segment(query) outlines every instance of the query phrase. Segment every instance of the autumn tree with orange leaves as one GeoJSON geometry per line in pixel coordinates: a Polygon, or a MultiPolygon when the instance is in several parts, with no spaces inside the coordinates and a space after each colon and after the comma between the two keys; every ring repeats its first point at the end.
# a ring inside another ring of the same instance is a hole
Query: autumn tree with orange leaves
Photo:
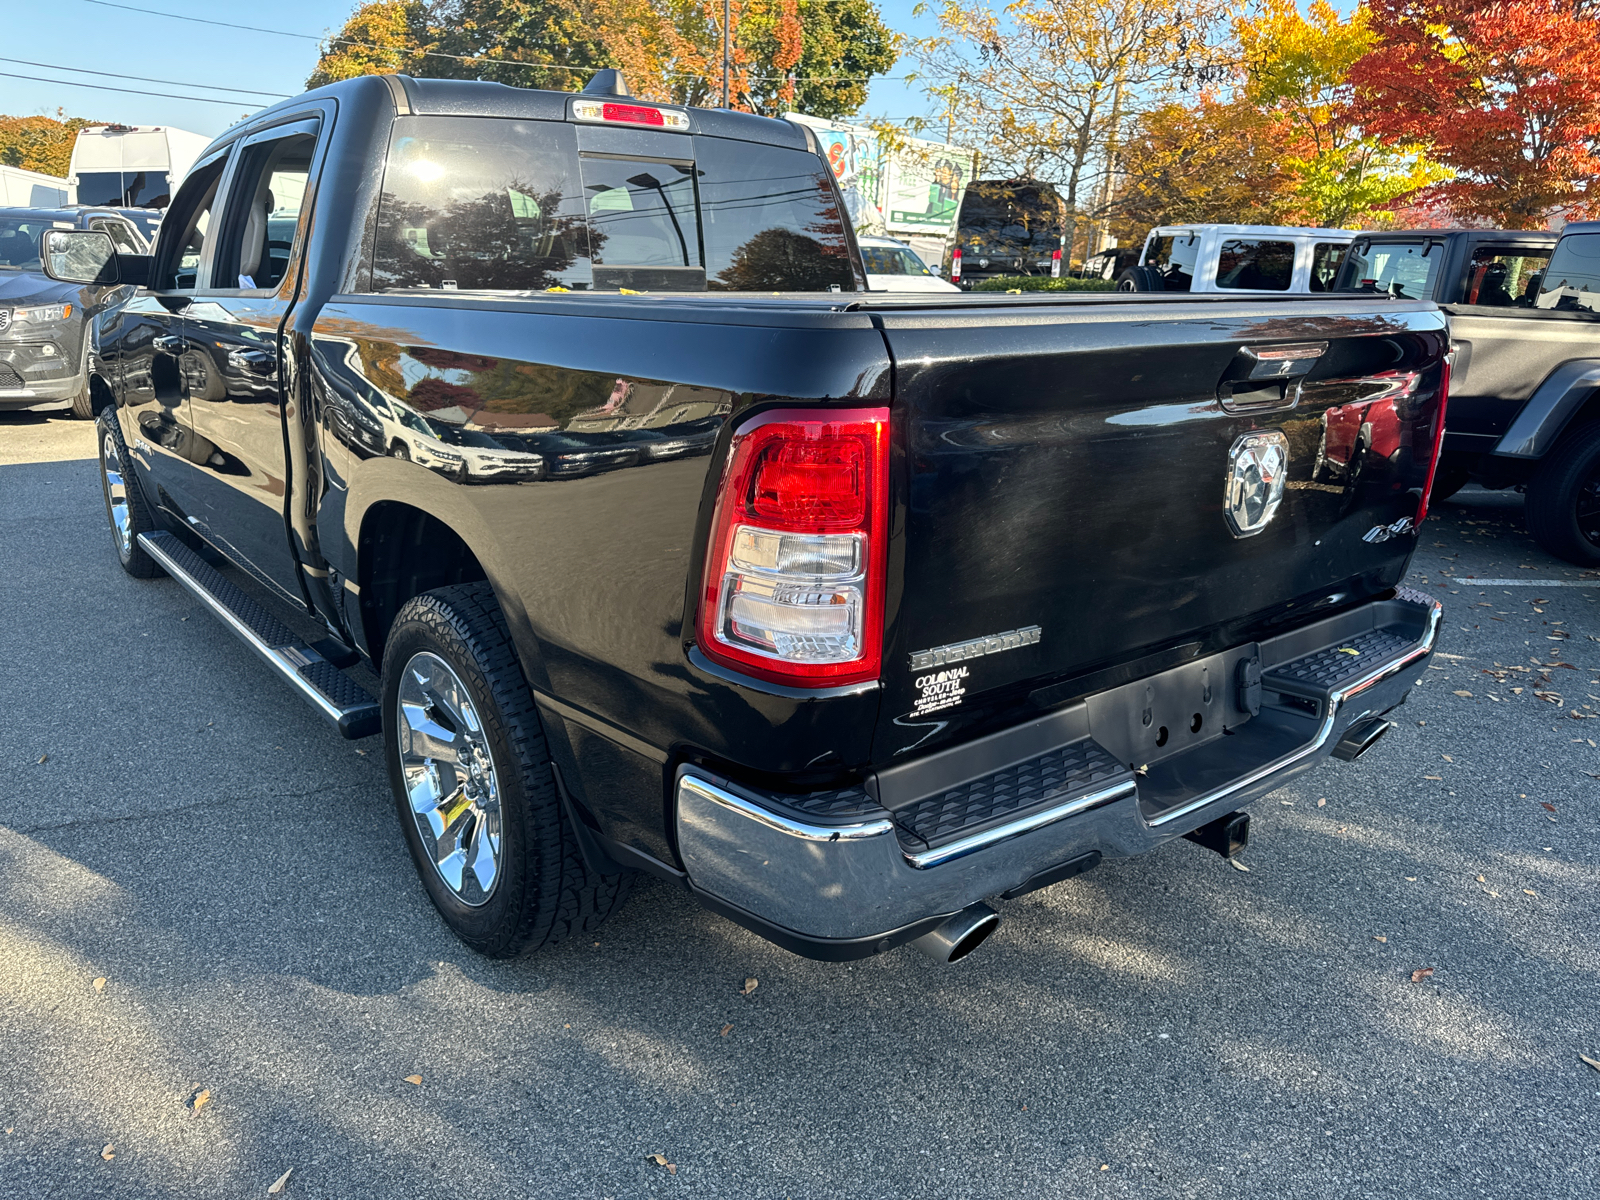
{"type": "MultiPolygon", "coordinates": [[[[723,0],[371,0],[358,6],[339,33],[327,41],[308,86],[362,74],[402,72],[427,77],[487,79],[519,86],[575,91],[600,67],[619,67],[636,96],[658,101],[710,106],[722,105],[723,0]]],[[[897,58],[895,40],[872,0],[736,0],[731,4],[733,64],[729,107],[775,115],[790,108],[824,117],[851,115],[865,103],[870,77],[890,71],[897,58]]]]}
{"type": "Polygon", "coordinates": [[[1433,157],[1454,171],[1454,178],[1423,190],[1423,198],[1445,201],[1460,216],[1478,217],[1512,228],[1540,227],[1558,209],[1570,216],[1600,216],[1600,26],[1593,0],[1370,0],[1374,46],[1350,69],[1364,129],[1389,141],[1427,144],[1433,157]]]}

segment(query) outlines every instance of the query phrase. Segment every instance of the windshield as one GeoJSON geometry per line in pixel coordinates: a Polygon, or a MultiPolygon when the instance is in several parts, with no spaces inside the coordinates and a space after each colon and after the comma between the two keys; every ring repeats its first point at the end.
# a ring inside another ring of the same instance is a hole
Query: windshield
{"type": "Polygon", "coordinates": [[[395,121],[380,207],[372,286],[507,290],[794,291],[857,290],[842,211],[823,163],[813,153],[711,138],[672,138],[670,148],[684,157],[669,160],[580,152],[570,124],[485,118],[409,117],[395,121]]]}
{"type": "Polygon", "coordinates": [[[868,274],[930,277],[931,273],[919,257],[909,248],[862,245],[861,250],[868,274]]]}
{"type": "Polygon", "coordinates": [[[40,238],[44,231],[55,227],[54,220],[0,218],[0,269],[40,271],[42,267],[39,255],[40,238]]]}
{"type": "Polygon", "coordinates": [[[1600,233],[1571,235],[1560,238],[1544,276],[1535,304],[1536,308],[1569,311],[1600,311],[1600,233]]]}
{"type": "Polygon", "coordinates": [[[1434,277],[1444,256],[1443,248],[1439,243],[1423,239],[1414,241],[1373,244],[1359,241],[1353,245],[1339,273],[1334,291],[1359,290],[1385,292],[1397,299],[1431,299],[1434,277]]]}

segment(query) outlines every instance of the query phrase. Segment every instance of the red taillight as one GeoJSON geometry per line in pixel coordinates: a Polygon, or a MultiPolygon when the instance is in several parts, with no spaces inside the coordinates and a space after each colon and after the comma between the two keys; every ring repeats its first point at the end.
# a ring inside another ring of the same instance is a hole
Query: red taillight
{"type": "Polygon", "coordinates": [[[874,680],[880,674],[888,488],[888,412],[887,408],[827,410],[777,410],[761,415],[734,435],[713,518],[697,625],[699,647],[708,657],[750,675],[800,686],[830,686],[874,680]]]}
{"type": "Polygon", "coordinates": [[[951,282],[959,282],[961,277],[962,263],[962,250],[958,247],[952,251],[952,263],[950,275],[951,282]]]}
{"type": "Polygon", "coordinates": [[[1415,525],[1420,526],[1428,514],[1431,492],[1437,472],[1445,428],[1446,414],[1451,376],[1451,362],[1448,354],[1441,364],[1439,396],[1433,436],[1432,457],[1415,519],[1415,525]]]}
{"type": "Polygon", "coordinates": [[[611,103],[604,103],[602,110],[603,120],[660,127],[665,124],[665,119],[661,110],[651,107],[611,103]]]}
{"type": "Polygon", "coordinates": [[[1052,253],[1051,278],[1059,278],[1061,275],[1062,259],[1062,251],[1059,247],[1052,253]]]}

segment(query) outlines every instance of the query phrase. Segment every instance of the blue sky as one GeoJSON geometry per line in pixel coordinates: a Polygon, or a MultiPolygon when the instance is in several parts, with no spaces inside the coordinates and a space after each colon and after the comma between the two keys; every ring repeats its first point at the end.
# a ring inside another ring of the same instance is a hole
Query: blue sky
{"type": "MultiPolygon", "coordinates": [[[[354,0],[277,0],[271,5],[228,0],[116,0],[128,8],[108,7],[82,0],[7,5],[5,61],[0,61],[0,114],[56,116],[56,110],[110,122],[165,125],[216,135],[250,109],[245,100],[271,104],[273,96],[242,97],[200,86],[250,88],[269,93],[298,93],[316,60],[316,41],[171,20],[155,14],[164,12],[318,37],[338,28],[355,6],[354,0]],[[186,96],[227,97],[219,104],[13,78],[19,75],[186,96]],[[159,83],[68,72],[58,67],[143,77],[159,83]]],[[[897,119],[926,113],[930,107],[916,86],[886,79],[874,84],[865,113],[897,119]]],[[[911,16],[916,0],[879,0],[886,21],[894,30],[928,32],[933,22],[911,16]]],[[[901,63],[894,72],[902,75],[910,64],[901,63]]]]}

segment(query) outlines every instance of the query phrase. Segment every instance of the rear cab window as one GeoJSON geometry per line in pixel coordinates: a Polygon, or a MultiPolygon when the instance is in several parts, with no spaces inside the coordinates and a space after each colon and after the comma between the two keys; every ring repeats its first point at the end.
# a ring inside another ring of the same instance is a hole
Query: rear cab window
{"type": "Polygon", "coordinates": [[[1535,302],[1536,308],[1560,311],[1600,313],[1600,233],[1566,235],[1558,242],[1542,280],[1535,302]]]}
{"type": "Polygon", "coordinates": [[[372,287],[498,290],[779,291],[857,291],[844,213],[826,166],[818,156],[804,151],[700,136],[666,135],[651,145],[657,154],[580,152],[577,133],[570,123],[492,118],[408,117],[396,119],[381,196],[372,287]]]}
{"type": "Polygon", "coordinates": [[[1295,254],[1294,242],[1248,238],[1234,238],[1223,241],[1219,250],[1216,285],[1223,289],[1256,290],[1288,290],[1292,282],[1295,254]]]}
{"type": "Polygon", "coordinates": [[[1397,299],[1432,299],[1434,281],[1445,254],[1443,243],[1431,239],[1419,238],[1413,241],[1373,243],[1358,241],[1352,246],[1339,273],[1334,290],[1384,292],[1397,299]]]}

